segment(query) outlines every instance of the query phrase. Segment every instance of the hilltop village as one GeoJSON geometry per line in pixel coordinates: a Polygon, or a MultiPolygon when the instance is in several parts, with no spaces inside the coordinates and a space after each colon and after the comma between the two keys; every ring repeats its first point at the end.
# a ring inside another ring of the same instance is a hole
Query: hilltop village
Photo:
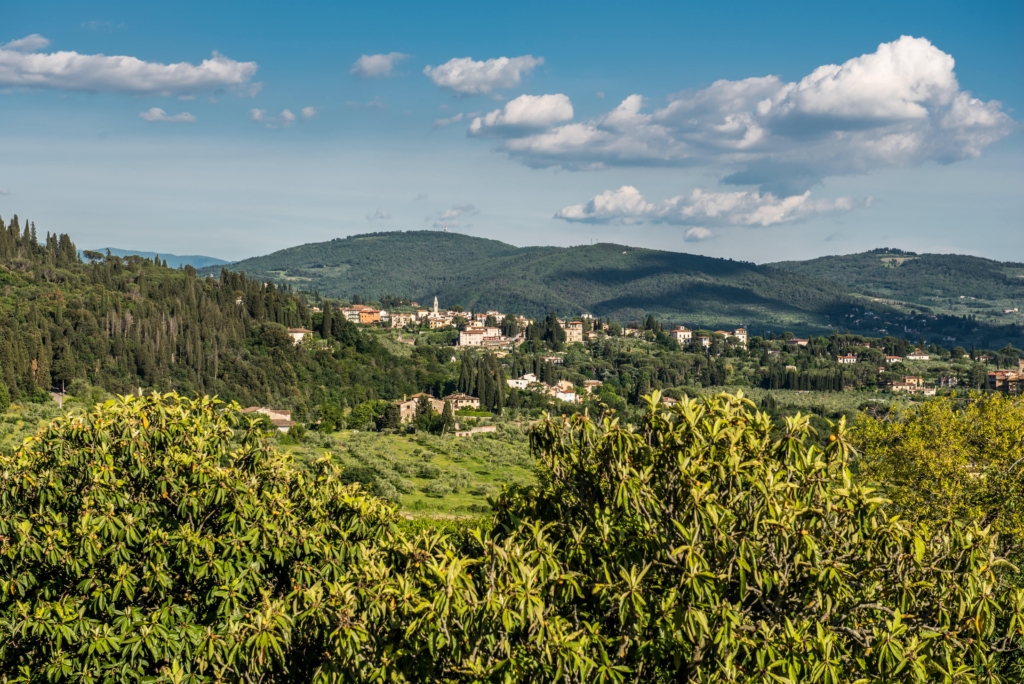
{"type": "MultiPolygon", "coordinates": [[[[712,330],[677,325],[665,327],[650,315],[643,323],[622,324],[584,314],[564,319],[553,314],[541,320],[494,310],[472,312],[459,307],[441,308],[436,298],[429,308],[407,301],[389,309],[365,305],[339,305],[322,301],[311,308],[313,327],[322,330],[337,318],[401,346],[452,348],[449,361],[463,369],[456,387],[439,382],[434,390],[405,395],[390,402],[395,409],[378,408],[377,424],[411,424],[424,416],[432,416],[442,429],[461,437],[497,429],[489,420],[507,407],[582,406],[593,400],[611,405],[654,389],[662,390],[667,404],[686,394],[674,387],[728,385],[801,392],[839,392],[856,390],[893,395],[928,397],[957,389],[979,388],[1018,395],[1024,388],[1024,362],[1011,354],[944,347],[890,337],[872,338],[835,332],[831,337],[800,338],[788,332],[750,337],[746,326],[712,330]],[[488,372],[503,388],[500,392],[465,376],[488,372]],[[634,361],[637,353],[650,356],[639,361],[639,373],[634,361]],[[609,368],[599,361],[617,356],[609,368]],[[488,358],[488,371],[479,370],[488,358]]],[[[316,329],[288,328],[294,345],[322,345],[325,341],[316,329]]],[[[252,407],[266,414],[283,431],[293,424],[286,412],[252,407]]]]}

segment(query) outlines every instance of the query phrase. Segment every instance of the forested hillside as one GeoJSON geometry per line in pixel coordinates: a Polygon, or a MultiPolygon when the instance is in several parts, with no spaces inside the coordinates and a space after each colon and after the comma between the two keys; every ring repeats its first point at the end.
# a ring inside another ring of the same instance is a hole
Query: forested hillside
{"type": "Polygon", "coordinates": [[[398,358],[346,321],[337,319],[317,348],[295,347],[285,327],[313,325],[310,311],[301,298],[287,290],[224,270],[218,279],[198,277],[194,268],[171,269],[142,257],[108,257],[89,251],[83,263],[69,235],[48,235],[39,245],[34,224],[21,226],[16,216],[0,233],[0,374],[10,399],[31,398],[52,389],[84,383],[125,395],[140,387],[214,395],[248,404],[284,404],[300,411],[313,404],[350,404],[416,392],[438,363],[435,358],[420,354],[398,358]]]}
{"type": "Polygon", "coordinates": [[[499,242],[452,233],[418,231],[371,234],[296,247],[237,263],[236,268],[258,278],[273,279],[341,299],[355,295],[376,299],[388,293],[427,302],[437,295],[443,305],[461,305],[471,309],[498,308],[539,317],[552,310],[567,314],[586,312],[625,321],[637,319],[650,312],[683,322],[762,323],[825,326],[830,318],[841,317],[852,303],[836,285],[742,262],[610,244],[566,248],[550,247],[519,248],[499,242]]]}
{"type": "Polygon", "coordinates": [[[881,336],[893,334],[996,348],[1019,341],[1021,319],[978,318],[976,309],[935,308],[936,302],[902,294],[927,291],[939,279],[969,279],[974,277],[953,267],[962,258],[980,273],[978,292],[1009,297],[1023,287],[1013,280],[1012,265],[960,257],[942,258],[921,268],[908,261],[900,268],[878,267],[887,274],[907,270],[887,289],[870,290],[859,280],[834,275],[829,267],[798,268],[793,262],[768,266],[679,253],[606,244],[574,247],[516,247],[496,241],[434,230],[369,234],[304,245],[239,262],[232,267],[261,280],[272,280],[338,298],[380,299],[386,293],[427,303],[437,296],[443,306],[459,305],[479,310],[493,308],[540,317],[551,310],[565,315],[584,312],[628,323],[652,313],[667,322],[715,328],[743,324],[754,330],[791,330],[799,334],[827,333],[836,328],[881,336]],[[914,301],[913,305],[887,304],[877,297],[914,301]]]}

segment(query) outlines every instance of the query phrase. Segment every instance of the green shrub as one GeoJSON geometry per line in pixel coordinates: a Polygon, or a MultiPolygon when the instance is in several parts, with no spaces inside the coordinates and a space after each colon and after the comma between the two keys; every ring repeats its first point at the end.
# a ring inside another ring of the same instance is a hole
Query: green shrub
{"type": "MultiPolygon", "coordinates": [[[[651,682],[1019,682],[1008,669],[1021,645],[1024,599],[991,531],[952,521],[932,528],[887,515],[885,498],[854,481],[847,466],[853,453],[842,423],[824,447],[804,416],[788,418],[782,436],[745,399],[726,395],[660,407],[656,392],[636,427],[580,414],[539,423],[531,438],[541,462],[537,487],[512,489],[501,498],[492,524],[440,532],[423,524],[399,524],[394,507],[364,493],[324,457],[302,469],[274,450],[235,405],[158,395],[107,402],[86,415],[59,418],[13,455],[0,455],[0,680],[70,682],[651,682]]],[[[458,472],[428,484],[439,493],[458,472]]]]}

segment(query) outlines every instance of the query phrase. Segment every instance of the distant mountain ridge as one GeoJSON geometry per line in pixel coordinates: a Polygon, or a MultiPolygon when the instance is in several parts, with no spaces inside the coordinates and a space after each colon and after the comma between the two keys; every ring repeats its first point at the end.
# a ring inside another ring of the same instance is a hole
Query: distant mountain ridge
{"type": "MultiPolygon", "coordinates": [[[[442,306],[460,305],[474,310],[496,309],[536,316],[552,311],[565,315],[588,313],[625,322],[639,320],[650,312],[666,323],[725,328],[744,323],[755,333],[790,330],[798,334],[825,334],[841,328],[878,335],[880,330],[903,337],[920,332],[930,338],[975,339],[990,346],[1014,339],[1016,328],[946,317],[936,322],[912,320],[912,310],[874,300],[893,296],[891,291],[872,293],[835,276],[826,266],[806,273],[797,261],[766,265],[605,243],[574,247],[516,247],[499,241],[436,231],[412,231],[365,234],[297,246],[232,264],[231,269],[337,299],[349,299],[354,295],[376,300],[388,293],[425,303],[437,296],[442,306]]],[[[220,269],[208,268],[203,273],[216,276],[220,269]]],[[[858,254],[834,259],[859,259],[858,254]]]]}
{"type": "Polygon", "coordinates": [[[108,251],[113,255],[121,257],[135,255],[151,259],[158,256],[167,262],[168,267],[175,268],[186,265],[190,265],[197,269],[216,266],[226,265],[232,262],[213,257],[200,255],[178,255],[135,250],[129,250],[109,247],[94,250],[104,254],[108,251]]]}

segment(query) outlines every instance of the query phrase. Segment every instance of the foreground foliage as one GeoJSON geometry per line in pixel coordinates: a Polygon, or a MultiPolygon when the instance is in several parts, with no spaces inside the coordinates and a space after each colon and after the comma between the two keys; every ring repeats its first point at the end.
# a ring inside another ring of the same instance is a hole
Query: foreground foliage
{"type": "Polygon", "coordinates": [[[710,682],[1005,681],[1006,658],[1020,645],[1023,602],[990,530],[956,522],[932,529],[887,516],[875,491],[853,483],[847,465],[852,453],[842,424],[824,450],[803,416],[789,419],[785,436],[773,440],[770,420],[740,396],[690,400],[666,410],[654,395],[638,428],[581,416],[540,423],[532,438],[543,463],[538,487],[511,491],[498,502],[494,523],[481,529],[440,531],[398,524],[394,508],[344,482],[327,458],[301,468],[267,446],[262,434],[232,407],[168,395],[118,399],[84,416],[59,419],[12,456],[0,456],[0,674],[5,681],[205,681],[574,682],[657,681],[710,682]]]}
{"type": "Polygon", "coordinates": [[[884,492],[903,516],[927,520],[979,519],[999,532],[1005,545],[1016,555],[1024,551],[1024,397],[994,393],[940,398],[898,411],[885,419],[863,416],[856,438],[863,454],[858,461],[859,470],[868,478],[884,484],[884,492]]]}

